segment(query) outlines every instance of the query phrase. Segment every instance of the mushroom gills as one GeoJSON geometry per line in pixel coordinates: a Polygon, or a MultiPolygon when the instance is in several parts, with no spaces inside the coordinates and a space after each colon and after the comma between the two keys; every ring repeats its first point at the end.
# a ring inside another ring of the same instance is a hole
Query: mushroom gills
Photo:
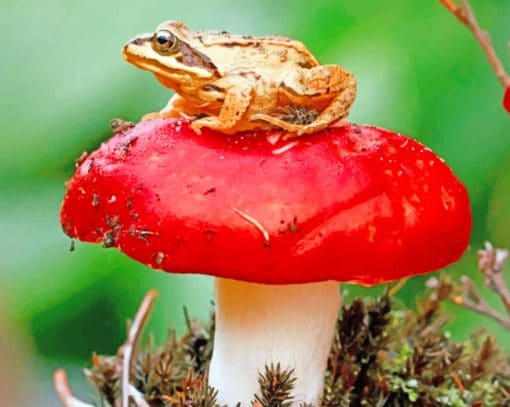
{"type": "Polygon", "coordinates": [[[267,365],[279,363],[283,369],[294,369],[295,385],[292,394],[294,407],[303,404],[319,405],[323,390],[324,375],[337,321],[340,304],[339,282],[330,281],[315,283],[288,285],[267,285],[217,278],[216,283],[216,322],[213,354],[209,372],[209,384],[218,390],[218,403],[234,406],[239,402],[244,406],[248,406],[259,389],[257,378],[267,365]]]}

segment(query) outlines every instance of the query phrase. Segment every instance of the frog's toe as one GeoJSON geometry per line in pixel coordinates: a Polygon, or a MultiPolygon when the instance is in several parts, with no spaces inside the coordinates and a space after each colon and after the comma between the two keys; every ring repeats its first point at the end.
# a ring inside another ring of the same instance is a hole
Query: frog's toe
{"type": "Polygon", "coordinates": [[[277,117],[272,116],[265,114],[255,114],[250,116],[250,121],[254,122],[258,122],[262,121],[270,124],[275,127],[281,128],[287,131],[293,132],[297,132],[302,126],[293,124],[286,121],[277,117]]]}
{"type": "Polygon", "coordinates": [[[151,112],[153,113],[148,113],[143,116],[142,117],[140,120],[141,122],[151,120],[156,119],[161,117],[159,112],[151,112]]]}
{"type": "Polygon", "coordinates": [[[270,122],[275,118],[269,115],[265,114],[257,113],[259,114],[254,114],[250,116],[249,120],[253,122],[257,121],[261,121],[270,122]]]}
{"type": "Polygon", "coordinates": [[[323,124],[317,125],[311,124],[313,125],[309,125],[301,126],[299,130],[295,131],[298,136],[302,136],[302,135],[314,133],[319,131],[322,130],[327,127],[327,124],[323,124]]]}
{"type": "Polygon", "coordinates": [[[197,120],[191,123],[191,126],[190,126],[195,133],[199,135],[202,135],[201,128],[208,125],[202,121],[205,119],[199,119],[201,120],[197,120]]]}

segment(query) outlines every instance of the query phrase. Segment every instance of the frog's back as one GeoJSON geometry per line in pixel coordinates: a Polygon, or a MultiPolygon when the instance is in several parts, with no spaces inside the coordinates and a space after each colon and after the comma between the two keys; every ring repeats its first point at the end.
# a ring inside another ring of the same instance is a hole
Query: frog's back
{"type": "Polygon", "coordinates": [[[220,32],[202,31],[197,33],[198,40],[207,48],[207,53],[218,67],[227,66],[232,69],[249,67],[253,66],[258,67],[280,67],[287,64],[294,64],[305,68],[309,68],[320,65],[317,60],[304,44],[289,37],[277,36],[253,36],[233,35],[226,32],[220,32]]]}

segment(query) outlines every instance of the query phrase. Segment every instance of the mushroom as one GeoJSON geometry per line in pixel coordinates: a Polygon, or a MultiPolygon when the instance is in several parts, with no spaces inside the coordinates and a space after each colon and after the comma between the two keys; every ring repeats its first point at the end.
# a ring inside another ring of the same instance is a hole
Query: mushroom
{"type": "Polygon", "coordinates": [[[63,229],[70,237],[114,247],[152,268],[179,273],[200,273],[216,277],[216,326],[213,355],[209,372],[209,383],[219,390],[219,401],[228,405],[248,405],[257,389],[257,375],[267,363],[278,362],[285,368],[293,369],[297,380],[293,394],[295,403],[319,404],[322,395],[324,375],[340,304],[339,282],[373,285],[436,270],[458,259],[467,246],[471,227],[470,205],[465,188],[443,161],[430,150],[414,140],[380,128],[350,124],[291,141],[284,141],[280,130],[243,133],[231,137],[208,130],[198,137],[184,119],[157,119],[122,129],[96,151],[83,158],[69,184],[60,215],[63,229]]]}
{"type": "Polygon", "coordinates": [[[503,102],[503,106],[508,113],[510,113],[510,86],[508,86],[505,91],[504,93],[503,102]]]}

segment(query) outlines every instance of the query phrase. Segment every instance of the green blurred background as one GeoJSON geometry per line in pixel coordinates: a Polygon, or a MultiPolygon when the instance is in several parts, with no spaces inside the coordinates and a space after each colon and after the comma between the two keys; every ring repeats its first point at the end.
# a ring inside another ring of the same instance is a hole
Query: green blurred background
{"type": "MultiPolygon", "coordinates": [[[[342,64],[358,76],[359,94],[351,118],[359,122],[382,126],[418,138],[444,157],[467,186],[472,200],[474,223],[471,248],[461,261],[447,270],[455,277],[468,272],[481,284],[476,272],[476,251],[487,238],[499,246],[510,245],[510,116],[501,109],[501,89],[479,48],[466,29],[459,25],[435,0],[348,0],[263,0],[177,1],[136,0],[71,2],[63,0],[32,0],[13,2],[0,0],[0,361],[0,394],[11,378],[8,393],[22,400],[18,405],[8,398],[4,405],[57,406],[51,385],[51,372],[58,366],[68,367],[72,384],[83,399],[91,394],[81,374],[81,367],[88,362],[91,351],[111,354],[124,339],[125,319],[134,314],[138,301],[151,286],[161,290],[149,328],[160,338],[168,325],[183,327],[182,307],[185,303],[193,316],[207,317],[212,292],[210,278],[155,273],[114,251],[78,243],[76,252],[69,252],[70,241],[59,228],[59,206],[65,190],[64,181],[72,175],[75,159],[85,150],[90,151],[110,136],[109,121],[114,117],[136,120],[144,113],[162,108],[170,94],[149,74],[124,63],[118,51],[126,40],[138,33],[152,31],[161,20],[177,19],[196,29],[221,29],[244,34],[284,34],[304,41],[321,62],[342,64]]],[[[510,38],[510,3],[496,0],[472,0],[482,25],[489,29],[499,52],[510,66],[504,43],[510,38]]],[[[498,336],[502,344],[510,349],[510,335],[486,319],[452,308],[453,322],[447,327],[457,339],[481,325],[498,336]]],[[[405,304],[412,306],[423,290],[424,277],[410,280],[398,295],[405,304]]],[[[368,292],[349,286],[351,294],[368,292]]]]}

